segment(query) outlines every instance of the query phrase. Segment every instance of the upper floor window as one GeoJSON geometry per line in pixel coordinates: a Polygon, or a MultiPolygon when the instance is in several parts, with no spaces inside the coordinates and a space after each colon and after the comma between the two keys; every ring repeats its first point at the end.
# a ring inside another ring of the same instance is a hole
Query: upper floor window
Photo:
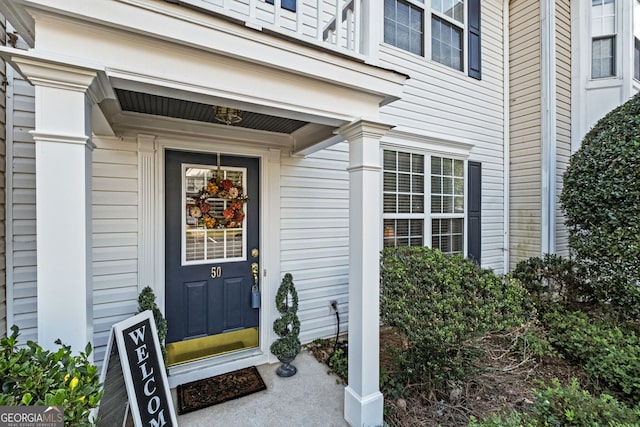
{"type": "Polygon", "coordinates": [[[634,4],[634,24],[633,22],[634,30],[634,77],[636,80],[640,80],[640,0],[636,0],[634,4]]]}
{"type": "MultiPolygon", "coordinates": [[[[281,7],[284,9],[294,12],[296,12],[296,0],[281,0],[281,7]]],[[[274,4],[274,0],[264,0],[269,4],[274,4]]]]}
{"type": "Polygon", "coordinates": [[[480,32],[480,0],[385,0],[384,19],[384,42],[420,56],[429,56],[432,60],[448,66],[454,69],[464,71],[465,67],[465,50],[467,51],[466,66],[469,76],[481,79],[480,32]],[[430,41],[425,41],[425,37],[430,37],[430,41]]]}
{"type": "Polygon", "coordinates": [[[593,79],[609,77],[615,76],[616,72],[615,66],[616,62],[616,4],[615,0],[592,0],[591,17],[591,27],[592,49],[591,66],[592,70],[591,75],[593,79]]]}

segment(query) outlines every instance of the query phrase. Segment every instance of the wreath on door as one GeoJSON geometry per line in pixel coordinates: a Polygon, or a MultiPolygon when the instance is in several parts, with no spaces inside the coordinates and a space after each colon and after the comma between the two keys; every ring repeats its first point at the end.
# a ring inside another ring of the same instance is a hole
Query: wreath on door
{"type": "Polygon", "coordinates": [[[189,206],[189,213],[198,223],[208,229],[219,228],[236,228],[240,227],[245,217],[244,204],[249,200],[240,184],[235,183],[228,179],[220,179],[219,174],[209,180],[207,184],[195,195],[195,204],[189,206]],[[224,201],[224,207],[221,212],[215,212],[210,199],[218,199],[224,201]]]}

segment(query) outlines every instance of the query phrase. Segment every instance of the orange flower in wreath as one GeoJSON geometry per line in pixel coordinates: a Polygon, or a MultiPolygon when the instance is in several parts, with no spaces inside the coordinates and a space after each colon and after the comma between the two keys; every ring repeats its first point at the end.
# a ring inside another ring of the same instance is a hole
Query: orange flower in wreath
{"type": "Polygon", "coordinates": [[[223,211],[223,216],[226,220],[230,220],[234,218],[235,214],[235,210],[233,208],[229,207],[223,211]]]}

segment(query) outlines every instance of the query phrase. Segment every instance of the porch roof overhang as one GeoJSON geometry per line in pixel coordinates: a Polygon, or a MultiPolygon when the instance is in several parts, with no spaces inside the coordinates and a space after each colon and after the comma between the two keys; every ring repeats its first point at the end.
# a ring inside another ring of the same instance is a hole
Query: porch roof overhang
{"type": "Polygon", "coordinates": [[[110,88],[95,110],[94,132],[121,134],[140,128],[191,129],[205,134],[215,132],[233,133],[239,138],[258,141],[268,135],[269,139],[297,154],[307,154],[342,140],[336,133],[336,129],[364,117],[376,119],[379,115],[379,107],[400,98],[407,75],[368,64],[360,59],[339,55],[301,43],[269,34],[168,2],[151,0],[146,2],[125,0],[87,4],[85,0],[31,0],[2,2],[0,9],[33,47],[27,50],[1,48],[0,54],[20,69],[20,58],[43,61],[58,66],[70,66],[95,71],[110,88]],[[134,93],[148,100],[162,98],[175,106],[185,102],[197,107],[219,105],[238,108],[253,116],[255,126],[247,127],[246,122],[234,128],[189,116],[175,117],[150,108],[134,109],[122,105],[124,93],[134,93]],[[285,131],[277,130],[284,124],[289,125],[285,131]]]}

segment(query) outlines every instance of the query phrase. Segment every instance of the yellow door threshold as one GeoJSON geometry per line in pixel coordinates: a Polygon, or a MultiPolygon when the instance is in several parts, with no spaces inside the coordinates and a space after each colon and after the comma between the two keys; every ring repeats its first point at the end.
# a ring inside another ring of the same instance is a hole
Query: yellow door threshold
{"type": "Polygon", "coordinates": [[[236,351],[257,347],[258,345],[258,328],[256,327],[193,339],[167,344],[166,348],[167,352],[168,365],[172,366],[236,351]]]}

